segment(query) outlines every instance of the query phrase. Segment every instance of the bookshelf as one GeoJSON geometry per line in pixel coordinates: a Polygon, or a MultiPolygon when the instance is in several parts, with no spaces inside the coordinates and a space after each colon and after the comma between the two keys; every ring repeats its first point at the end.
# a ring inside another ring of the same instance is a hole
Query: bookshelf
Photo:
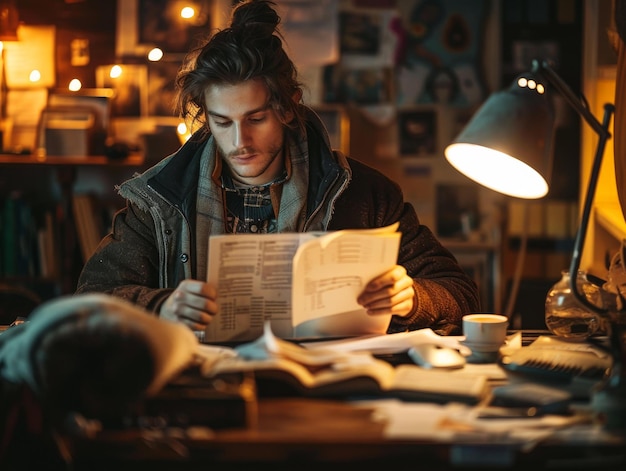
{"type": "Polygon", "coordinates": [[[0,282],[33,290],[43,299],[73,292],[84,261],[96,240],[108,230],[107,217],[124,205],[124,201],[116,194],[114,186],[146,167],[142,154],[134,154],[122,159],[111,159],[104,156],[47,156],[0,154],[0,223],[2,230],[0,237],[0,282]]]}

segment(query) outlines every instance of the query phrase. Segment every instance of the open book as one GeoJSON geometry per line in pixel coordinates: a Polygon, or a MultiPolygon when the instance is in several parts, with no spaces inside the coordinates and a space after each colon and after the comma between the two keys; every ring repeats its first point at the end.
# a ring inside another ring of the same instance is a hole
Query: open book
{"type": "Polygon", "coordinates": [[[355,300],[369,281],[397,264],[400,236],[397,223],[383,228],[346,230],[323,233],[318,232],[261,234],[227,234],[210,236],[207,281],[216,284],[218,291],[218,316],[206,328],[204,342],[250,341],[262,335],[264,323],[269,320],[276,335],[282,338],[348,336],[385,333],[391,316],[369,316],[355,300]]]}
{"type": "Polygon", "coordinates": [[[201,369],[204,377],[215,377],[251,371],[255,378],[260,395],[294,395],[315,397],[368,398],[375,397],[391,397],[412,401],[424,401],[444,403],[453,401],[474,404],[487,397],[489,389],[487,375],[456,372],[427,370],[413,364],[402,364],[395,366],[366,352],[343,352],[323,348],[311,350],[274,336],[267,324],[264,335],[255,341],[234,348],[236,355],[221,355],[213,361],[205,361],[201,369]]]}

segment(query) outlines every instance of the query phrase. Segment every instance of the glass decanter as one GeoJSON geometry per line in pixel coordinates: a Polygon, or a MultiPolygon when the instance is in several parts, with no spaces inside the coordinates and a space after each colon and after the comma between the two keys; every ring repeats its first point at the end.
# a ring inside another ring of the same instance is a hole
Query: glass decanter
{"type": "MultiPolygon", "coordinates": [[[[559,281],[552,286],[548,293],[545,304],[545,322],[548,329],[555,335],[562,338],[577,340],[583,340],[604,330],[604,323],[602,315],[593,311],[581,302],[571,290],[569,271],[563,270],[559,281]]],[[[578,292],[583,295],[592,304],[600,308],[604,306],[602,289],[588,280],[586,271],[578,270],[576,283],[578,292]]]]}

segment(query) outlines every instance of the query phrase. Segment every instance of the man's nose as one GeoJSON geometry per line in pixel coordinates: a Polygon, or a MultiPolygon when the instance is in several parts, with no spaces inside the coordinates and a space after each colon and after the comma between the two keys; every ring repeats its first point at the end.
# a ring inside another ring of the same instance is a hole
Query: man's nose
{"type": "Polygon", "coordinates": [[[234,123],[233,131],[233,144],[235,148],[245,147],[246,143],[247,135],[245,127],[241,124],[234,123]]]}

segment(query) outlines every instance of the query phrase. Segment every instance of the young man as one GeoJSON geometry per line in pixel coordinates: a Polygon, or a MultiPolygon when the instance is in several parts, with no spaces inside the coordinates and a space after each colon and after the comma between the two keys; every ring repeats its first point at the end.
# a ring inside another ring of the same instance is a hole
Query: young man
{"type": "Polygon", "coordinates": [[[269,1],[242,2],[234,9],[230,27],[214,34],[206,44],[191,53],[177,78],[178,110],[183,117],[192,119],[200,128],[182,148],[141,175],[122,184],[119,191],[128,203],[115,217],[112,230],[86,264],[79,280],[77,293],[104,292],[125,298],[167,319],[174,319],[200,331],[217,316],[216,287],[206,283],[208,238],[211,234],[245,232],[297,232],[382,227],[398,221],[402,235],[398,265],[370,282],[357,299],[370,316],[393,314],[388,333],[430,327],[442,334],[459,333],[461,316],[479,309],[477,288],[449,251],[440,244],[428,228],[420,224],[412,206],[404,201],[398,185],[373,169],[330,148],[327,131],[313,111],[301,104],[302,91],[294,65],[285,52],[277,29],[280,19],[269,1]]]}

